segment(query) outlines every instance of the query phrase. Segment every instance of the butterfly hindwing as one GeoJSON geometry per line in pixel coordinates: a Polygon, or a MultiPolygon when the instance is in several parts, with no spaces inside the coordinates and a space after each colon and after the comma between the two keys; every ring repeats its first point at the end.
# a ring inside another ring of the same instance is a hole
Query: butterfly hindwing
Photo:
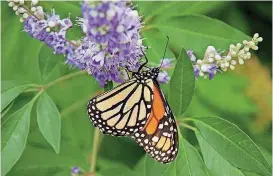
{"type": "Polygon", "coordinates": [[[154,96],[151,113],[144,127],[138,132],[134,133],[132,137],[139,145],[143,147],[146,152],[153,158],[159,162],[168,163],[172,161],[176,158],[178,150],[178,139],[177,128],[176,123],[174,117],[159,85],[155,82],[154,92],[154,96]]]}
{"type": "Polygon", "coordinates": [[[96,128],[97,126],[104,134],[108,134],[116,136],[122,136],[129,135],[136,132],[145,125],[146,121],[151,110],[151,106],[153,99],[153,87],[154,87],[152,79],[143,79],[141,80],[134,78],[127,82],[122,84],[111,90],[101,95],[97,96],[90,100],[87,106],[87,109],[90,119],[96,128]]]}

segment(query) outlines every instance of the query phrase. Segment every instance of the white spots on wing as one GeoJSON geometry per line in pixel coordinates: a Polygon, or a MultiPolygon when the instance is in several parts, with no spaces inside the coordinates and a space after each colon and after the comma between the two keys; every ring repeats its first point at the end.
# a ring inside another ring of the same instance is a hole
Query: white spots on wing
{"type": "Polygon", "coordinates": [[[154,136],[152,139],[153,142],[158,142],[159,138],[160,137],[154,136]]]}
{"type": "Polygon", "coordinates": [[[163,124],[159,124],[158,129],[163,129],[163,124]]]}

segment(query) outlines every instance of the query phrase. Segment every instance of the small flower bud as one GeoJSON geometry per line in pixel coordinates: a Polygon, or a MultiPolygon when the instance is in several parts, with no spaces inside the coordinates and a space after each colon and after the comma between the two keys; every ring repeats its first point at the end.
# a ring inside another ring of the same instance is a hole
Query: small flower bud
{"type": "Polygon", "coordinates": [[[46,32],[50,32],[50,28],[48,26],[46,29],[46,32]]]}
{"type": "Polygon", "coordinates": [[[26,11],[23,7],[19,7],[17,11],[19,13],[25,13],[26,11]]]}
{"type": "Polygon", "coordinates": [[[31,5],[34,6],[38,4],[38,0],[31,0],[31,5]]]}
{"type": "Polygon", "coordinates": [[[18,0],[14,0],[14,3],[18,3],[20,1],[18,0]]]}
{"type": "Polygon", "coordinates": [[[239,59],[239,64],[242,65],[244,64],[244,60],[243,59],[239,59]]]}
{"type": "Polygon", "coordinates": [[[36,7],[31,7],[31,11],[34,12],[36,11],[36,7]]]}
{"type": "Polygon", "coordinates": [[[218,53],[215,57],[215,60],[221,60],[221,57],[218,53]]]}
{"type": "Polygon", "coordinates": [[[227,68],[225,67],[221,69],[224,71],[227,71],[227,68]]]}
{"type": "Polygon", "coordinates": [[[234,65],[230,65],[230,69],[233,70],[235,69],[235,66],[234,65]]]}
{"type": "Polygon", "coordinates": [[[244,45],[247,45],[248,43],[247,39],[246,41],[245,39],[243,42],[244,45]]]}
{"type": "Polygon", "coordinates": [[[253,46],[252,49],[254,50],[258,50],[258,46],[253,46]]]}
{"type": "Polygon", "coordinates": [[[17,12],[16,10],[15,15],[17,15],[18,17],[19,13],[18,10],[17,12]]]}
{"type": "Polygon", "coordinates": [[[16,11],[17,11],[18,7],[16,4],[14,7],[13,5],[13,10],[16,11]]]}
{"type": "Polygon", "coordinates": [[[245,47],[244,49],[247,53],[249,51],[249,47],[245,47]]]}
{"type": "Polygon", "coordinates": [[[210,63],[214,62],[214,59],[211,57],[209,57],[208,60],[210,63]]]}
{"type": "Polygon", "coordinates": [[[251,53],[249,52],[246,54],[248,60],[251,56],[251,53]]]}
{"type": "Polygon", "coordinates": [[[203,77],[204,75],[204,74],[201,70],[199,73],[199,76],[203,77]]]}
{"type": "Polygon", "coordinates": [[[120,33],[124,31],[124,27],[122,25],[118,25],[116,29],[117,32],[120,33]]]}
{"type": "Polygon", "coordinates": [[[263,40],[262,36],[261,38],[260,36],[257,40],[258,42],[262,42],[263,40]]]}
{"type": "Polygon", "coordinates": [[[249,44],[250,47],[255,46],[255,43],[252,41],[250,41],[249,44]]]}
{"type": "Polygon", "coordinates": [[[22,17],[18,20],[22,23],[24,22],[24,18],[22,17]]]}
{"type": "Polygon", "coordinates": [[[256,39],[260,36],[259,35],[258,33],[255,33],[253,38],[256,39]]]}
{"type": "Polygon", "coordinates": [[[202,64],[202,60],[198,59],[197,62],[197,64],[202,64]]]}
{"type": "Polygon", "coordinates": [[[226,68],[225,63],[221,63],[220,66],[221,68],[225,68],[225,66],[226,68]]]}
{"type": "Polygon", "coordinates": [[[232,43],[230,46],[230,49],[234,49],[235,47],[234,43],[233,45],[232,43]]]}
{"type": "Polygon", "coordinates": [[[14,2],[9,2],[8,5],[9,7],[13,7],[15,5],[14,2]]]}
{"type": "Polygon", "coordinates": [[[208,66],[206,65],[201,65],[201,69],[203,72],[207,72],[208,68],[208,66]]]}
{"type": "Polygon", "coordinates": [[[228,61],[231,60],[231,56],[227,55],[229,56],[226,56],[226,60],[228,61]]]}
{"type": "Polygon", "coordinates": [[[242,45],[241,43],[237,43],[236,48],[240,49],[242,45]]]}
{"type": "Polygon", "coordinates": [[[22,5],[24,4],[24,0],[19,0],[19,4],[22,5]]]}
{"type": "Polygon", "coordinates": [[[23,16],[23,18],[26,18],[24,19],[28,18],[29,14],[28,16],[28,13],[24,13],[23,16]]]}
{"type": "Polygon", "coordinates": [[[231,60],[231,64],[234,65],[238,64],[237,63],[237,61],[235,60],[231,60]]]}
{"type": "Polygon", "coordinates": [[[236,56],[236,52],[234,51],[232,51],[231,54],[232,56],[236,56]]]}
{"type": "Polygon", "coordinates": [[[225,62],[225,67],[229,67],[230,63],[229,65],[229,62],[225,62]]]}

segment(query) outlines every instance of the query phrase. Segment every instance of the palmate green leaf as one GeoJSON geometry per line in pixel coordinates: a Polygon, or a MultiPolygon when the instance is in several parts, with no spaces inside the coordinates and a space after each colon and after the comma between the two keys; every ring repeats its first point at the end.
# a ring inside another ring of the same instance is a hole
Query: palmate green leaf
{"type": "Polygon", "coordinates": [[[250,39],[247,35],[219,20],[211,18],[201,15],[182,15],[184,16],[170,18],[163,21],[159,24],[152,24],[151,26],[147,25],[145,30],[149,29],[154,32],[158,30],[164,33],[170,37],[170,43],[176,50],[180,49],[181,45],[187,50],[191,49],[194,51],[198,58],[202,58],[207,47],[212,44],[215,48],[224,50],[229,48],[229,45],[233,43],[242,42],[243,40],[250,39]]]}
{"type": "Polygon", "coordinates": [[[61,131],[61,117],[59,111],[50,96],[45,92],[43,92],[38,101],[37,106],[37,120],[39,128],[41,132],[47,141],[48,141],[58,155],[60,149],[61,131]]]}
{"type": "Polygon", "coordinates": [[[172,109],[174,113],[177,117],[183,114],[186,109],[190,103],[192,99],[195,87],[195,77],[192,63],[187,54],[187,53],[183,47],[180,53],[173,73],[170,81],[169,98],[169,102],[172,109]]]}
{"type": "Polygon", "coordinates": [[[198,152],[187,140],[182,138],[181,136],[179,140],[180,143],[178,155],[176,159],[176,160],[169,164],[165,164],[159,163],[147,155],[141,160],[135,168],[134,170],[138,173],[138,175],[152,176],[156,175],[167,176],[211,176],[207,171],[207,169],[204,164],[201,157],[198,152]]]}
{"type": "Polygon", "coordinates": [[[233,166],[224,158],[216,151],[214,149],[211,145],[206,142],[199,132],[197,132],[195,133],[199,143],[204,161],[206,165],[214,175],[229,176],[244,176],[244,174],[238,169],[233,166]]]}
{"type": "Polygon", "coordinates": [[[206,141],[210,145],[224,158],[233,165],[241,169],[258,173],[262,175],[267,176],[271,175],[271,167],[263,155],[260,150],[252,140],[242,131],[235,125],[223,119],[214,117],[195,117],[193,118],[189,118],[189,120],[193,121],[199,129],[202,136],[206,141]]]}
{"type": "MultiPolygon", "coordinates": [[[[27,88],[31,86],[26,84],[24,85],[18,85],[11,88],[3,91],[2,93],[1,91],[1,111],[7,107],[13,100],[27,88]]],[[[5,84],[5,82],[2,82],[2,84],[5,84]]]]}
{"type": "Polygon", "coordinates": [[[27,139],[29,133],[30,119],[30,115],[33,104],[33,102],[31,102],[27,104],[22,108],[11,115],[5,120],[7,121],[2,122],[2,127],[1,131],[2,133],[1,146],[2,150],[1,151],[2,161],[1,168],[2,166],[1,174],[6,175],[18,160],[20,157],[22,153],[25,148],[27,139]]]}

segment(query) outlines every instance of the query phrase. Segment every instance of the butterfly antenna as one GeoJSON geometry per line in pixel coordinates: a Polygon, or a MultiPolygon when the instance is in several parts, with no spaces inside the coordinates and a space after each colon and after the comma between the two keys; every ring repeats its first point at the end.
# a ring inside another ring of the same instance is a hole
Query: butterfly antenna
{"type": "Polygon", "coordinates": [[[161,68],[163,61],[165,58],[166,51],[168,46],[169,41],[169,37],[167,36],[166,35],[167,39],[167,40],[164,53],[163,58],[162,60],[159,68],[161,68]]]}
{"type": "Polygon", "coordinates": [[[148,63],[148,59],[146,55],[142,49],[143,48],[140,48],[142,53],[143,53],[143,54],[145,58],[145,62],[139,67],[138,71],[139,73],[141,69],[148,63]]]}

